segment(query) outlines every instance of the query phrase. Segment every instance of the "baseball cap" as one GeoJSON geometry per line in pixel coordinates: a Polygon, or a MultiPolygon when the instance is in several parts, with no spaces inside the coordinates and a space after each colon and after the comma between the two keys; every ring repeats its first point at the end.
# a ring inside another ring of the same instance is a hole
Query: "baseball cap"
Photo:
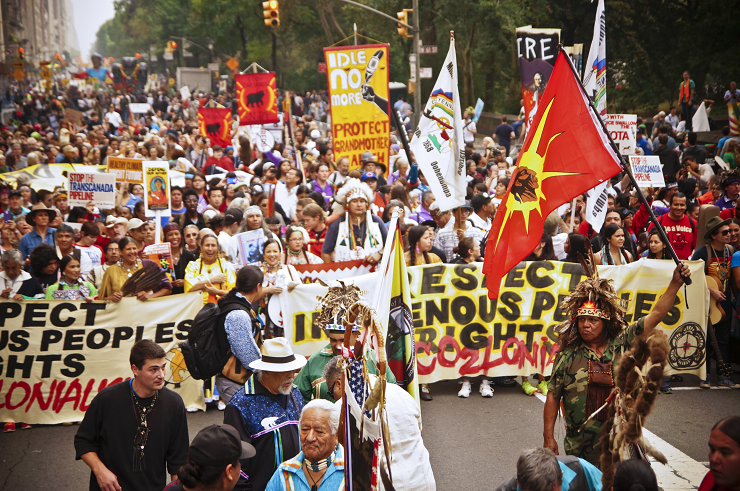
{"type": "Polygon", "coordinates": [[[263,186],[259,184],[254,184],[256,185],[251,186],[250,193],[252,195],[258,195],[264,192],[264,190],[263,186]]]}
{"type": "Polygon", "coordinates": [[[315,129],[313,130],[312,130],[310,134],[310,138],[315,140],[321,138],[321,133],[319,130],[315,129]]]}
{"type": "Polygon", "coordinates": [[[144,223],[141,219],[137,218],[133,218],[127,222],[127,232],[137,229],[144,225],[144,223]]]}
{"type": "Polygon", "coordinates": [[[250,458],[256,454],[256,450],[251,444],[242,441],[238,432],[234,427],[226,424],[214,424],[203,429],[196,435],[191,444],[188,453],[188,459],[192,460],[201,466],[224,466],[232,464],[238,460],[250,458]]]}
{"type": "Polygon", "coordinates": [[[471,205],[474,210],[478,210],[493,199],[493,196],[489,195],[489,194],[485,192],[474,195],[471,201],[471,205]]]}
{"type": "Polygon", "coordinates": [[[370,179],[374,179],[377,180],[377,177],[375,173],[371,172],[365,172],[361,177],[361,181],[364,182],[370,179]]]}

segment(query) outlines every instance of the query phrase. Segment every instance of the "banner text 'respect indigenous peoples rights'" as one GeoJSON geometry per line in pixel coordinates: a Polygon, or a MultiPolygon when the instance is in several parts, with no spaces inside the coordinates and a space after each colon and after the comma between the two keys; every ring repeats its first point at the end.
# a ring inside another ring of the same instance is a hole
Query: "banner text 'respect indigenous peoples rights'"
{"type": "Polygon", "coordinates": [[[104,388],[132,377],[129,359],[130,348],[138,339],[150,339],[160,344],[167,354],[167,385],[181,396],[186,406],[203,409],[202,382],[190,377],[177,344],[185,338],[187,329],[202,306],[202,298],[197,292],[140,302],[134,298],[124,298],[120,302],[48,301],[0,302],[0,420],[38,424],[53,424],[80,420],[95,395],[104,388]]]}
{"type": "MultiPolygon", "coordinates": [[[[560,307],[562,300],[584,278],[580,264],[547,261],[520,263],[502,281],[500,298],[489,301],[480,265],[428,265],[408,268],[417,355],[417,368],[420,384],[477,375],[501,376],[549,374],[557,351],[555,328],[566,319],[560,307]]],[[[702,263],[690,262],[693,284],[679,292],[676,304],[658,328],[668,336],[670,345],[669,370],[705,375],[707,293],[704,285],[702,263]],[[689,299],[687,309],[685,291],[689,299]]],[[[675,265],[669,261],[646,260],[619,267],[599,267],[600,275],[614,280],[616,289],[627,304],[626,320],[630,322],[647,314],[670,281],[675,265]]],[[[309,356],[328,342],[313,322],[317,296],[326,291],[319,285],[301,285],[291,294],[286,319],[293,319],[285,331],[298,353],[309,356]]],[[[371,299],[377,283],[377,273],[357,277],[354,281],[371,299]]],[[[388,314],[378,311],[379,316],[388,314]]]]}

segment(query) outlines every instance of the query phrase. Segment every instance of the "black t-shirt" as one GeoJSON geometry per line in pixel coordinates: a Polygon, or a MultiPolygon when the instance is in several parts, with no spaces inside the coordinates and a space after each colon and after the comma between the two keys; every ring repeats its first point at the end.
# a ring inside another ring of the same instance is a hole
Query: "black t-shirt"
{"type": "MultiPolygon", "coordinates": [[[[168,479],[167,474],[177,474],[180,467],[186,463],[189,446],[187,421],[184,403],[178,394],[165,388],[158,392],[154,410],[147,420],[150,430],[145,449],[146,468],[139,472],[133,472],[133,445],[138,423],[129,382],[125,381],[105,388],[93,399],[81,423],[74,440],[77,461],[85,453],[96,452],[103,463],[117,478],[119,484],[123,490],[149,491],[162,491],[168,479]]],[[[100,490],[95,474],[91,472],[89,490],[94,491],[100,490]]],[[[143,405],[152,399],[141,399],[143,405]]]]}

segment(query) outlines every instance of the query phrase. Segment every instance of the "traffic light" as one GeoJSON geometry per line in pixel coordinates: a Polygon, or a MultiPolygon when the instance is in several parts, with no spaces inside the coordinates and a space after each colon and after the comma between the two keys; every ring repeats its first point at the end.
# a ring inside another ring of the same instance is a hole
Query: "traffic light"
{"type": "Polygon", "coordinates": [[[279,12],[279,5],[278,0],[270,0],[262,3],[263,9],[264,22],[266,26],[275,28],[280,25],[279,12]]]}
{"type": "Polygon", "coordinates": [[[168,41],[167,44],[166,49],[166,53],[172,54],[177,48],[177,43],[173,41],[168,41]]]}
{"type": "Polygon", "coordinates": [[[23,48],[19,46],[18,51],[18,59],[20,60],[24,60],[25,58],[25,53],[23,48]]]}
{"type": "MultiPolygon", "coordinates": [[[[397,18],[402,22],[409,25],[409,14],[413,12],[413,9],[404,9],[400,12],[397,12],[397,18]]],[[[413,37],[413,34],[410,35],[406,26],[402,24],[398,24],[397,31],[399,35],[405,38],[409,38],[413,37]]]]}

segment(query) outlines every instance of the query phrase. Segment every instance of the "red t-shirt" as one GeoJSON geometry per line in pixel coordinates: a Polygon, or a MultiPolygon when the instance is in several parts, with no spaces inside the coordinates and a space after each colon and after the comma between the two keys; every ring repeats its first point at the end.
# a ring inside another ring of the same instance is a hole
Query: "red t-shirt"
{"type": "Polygon", "coordinates": [[[705,476],[703,480],[698,489],[698,491],[731,491],[731,489],[723,486],[716,486],[716,485],[712,474],[710,470],[705,476]]]}
{"type": "MultiPolygon", "coordinates": [[[[697,226],[695,221],[686,215],[681,218],[683,219],[676,221],[667,213],[658,217],[658,221],[663,227],[677,255],[680,260],[688,260],[696,247],[697,241],[697,226]]],[[[648,232],[655,225],[651,223],[648,232]]]]}
{"type": "Polygon", "coordinates": [[[221,159],[217,159],[214,157],[209,157],[207,160],[203,169],[205,171],[209,166],[216,165],[221,168],[226,170],[228,172],[234,172],[235,170],[232,160],[226,156],[222,156],[221,159]]]}
{"type": "Polygon", "coordinates": [[[314,254],[319,257],[321,256],[324,240],[328,227],[325,227],[323,231],[317,236],[316,232],[312,229],[308,230],[309,240],[307,245],[308,251],[314,254]]]}

